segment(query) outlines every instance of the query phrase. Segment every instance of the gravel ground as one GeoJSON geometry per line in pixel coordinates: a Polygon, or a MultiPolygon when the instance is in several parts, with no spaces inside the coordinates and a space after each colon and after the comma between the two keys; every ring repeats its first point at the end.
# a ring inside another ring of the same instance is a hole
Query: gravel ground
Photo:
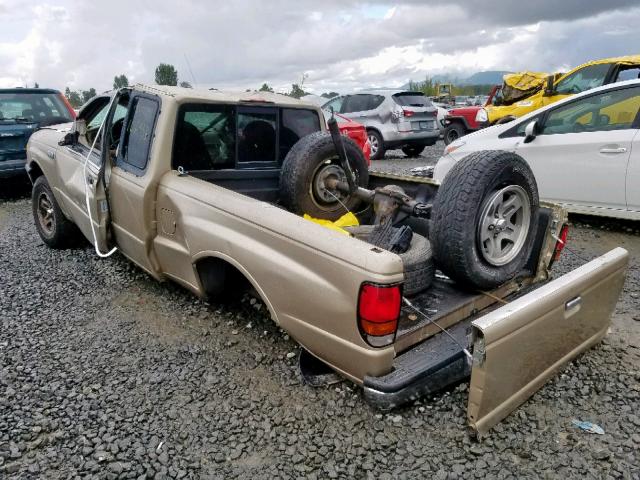
{"type": "MultiPolygon", "coordinates": [[[[0,478],[292,478],[594,478],[640,478],[640,310],[640,224],[576,217],[570,247],[580,256],[591,258],[619,244],[633,253],[624,293],[617,306],[610,335],[601,344],[579,358],[478,443],[465,432],[467,383],[384,415],[365,405],[360,389],[346,382],[317,390],[301,384],[295,366],[296,345],[268,319],[261,304],[247,298],[230,308],[206,304],[173,284],[158,284],[119,255],[100,261],[88,246],[67,251],[46,249],[33,227],[27,189],[4,181],[0,187],[0,478]],[[570,425],[573,418],[595,422],[603,427],[606,435],[587,434],[570,425]]],[[[583,262],[567,253],[557,266],[557,275],[568,271],[583,262]]],[[[416,161],[400,159],[375,162],[386,169],[402,169],[416,161]]],[[[425,154],[428,161],[438,157],[436,145],[425,154]]]]}
{"type": "Polygon", "coordinates": [[[372,161],[371,169],[384,172],[397,174],[408,173],[409,170],[415,167],[433,165],[435,164],[442,154],[445,146],[443,141],[439,140],[434,146],[426,147],[419,157],[413,158],[409,158],[400,150],[391,150],[387,152],[384,159],[372,161]]]}

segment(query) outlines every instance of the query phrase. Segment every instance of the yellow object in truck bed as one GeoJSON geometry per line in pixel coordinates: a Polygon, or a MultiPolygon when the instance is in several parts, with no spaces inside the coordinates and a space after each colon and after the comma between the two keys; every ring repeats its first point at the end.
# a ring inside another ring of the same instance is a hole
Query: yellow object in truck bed
{"type": "Polygon", "coordinates": [[[349,236],[350,234],[344,227],[358,226],[359,222],[356,216],[352,213],[348,212],[337,220],[333,221],[315,218],[312,217],[307,214],[304,214],[303,218],[310,221],[318,224],[327,228],[337,231],[341,233],[349,236]]]}

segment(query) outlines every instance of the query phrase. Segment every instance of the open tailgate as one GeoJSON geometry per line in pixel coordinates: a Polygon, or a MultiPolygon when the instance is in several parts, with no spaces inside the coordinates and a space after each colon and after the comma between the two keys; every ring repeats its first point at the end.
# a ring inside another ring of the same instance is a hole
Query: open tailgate
{"type": "Polygon", "coordinates": [[[472,322],[473,363],[468,405],[468,420],[471,428],[479,434],[485,433],[533,394],[566,363],[602,339],[608,330],[612,313],[622,289],[628,264],[628,252],[622,248],[616,248],[571,272],[496,310],[472,322]]]}

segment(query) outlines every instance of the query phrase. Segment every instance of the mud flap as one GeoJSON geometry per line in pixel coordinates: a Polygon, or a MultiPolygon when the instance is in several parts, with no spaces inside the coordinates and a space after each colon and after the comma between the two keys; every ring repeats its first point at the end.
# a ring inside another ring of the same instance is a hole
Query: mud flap
{"type": "Polygon", "coordinates": [[[623,286],[628,262],[628,251],[617,248],[579,268],[472,322],[473,363],[468,405],[468,422],[474,432],[483,434],[531,396],[566,363],[601,340],[606,334],[610,324],[610,319],[623,286]]]}

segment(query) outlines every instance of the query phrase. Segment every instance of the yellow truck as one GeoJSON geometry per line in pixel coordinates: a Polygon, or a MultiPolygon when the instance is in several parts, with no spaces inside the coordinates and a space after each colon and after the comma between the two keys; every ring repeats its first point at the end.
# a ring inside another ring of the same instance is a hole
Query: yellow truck
{"type": "Polygon", "coordinates": [[[620,81],[640,78],[640,55],[632,55],[598,60],[585,63],[567,73],[548,74],[537,72],[524,72],[505,75],[500,95],[494,100],[494,104],[479,110],[476,119],[479,123],[485,126],[507,122],[547,105],[558,101],[567,96],[576,94],[603,85],[620,81]]]}

